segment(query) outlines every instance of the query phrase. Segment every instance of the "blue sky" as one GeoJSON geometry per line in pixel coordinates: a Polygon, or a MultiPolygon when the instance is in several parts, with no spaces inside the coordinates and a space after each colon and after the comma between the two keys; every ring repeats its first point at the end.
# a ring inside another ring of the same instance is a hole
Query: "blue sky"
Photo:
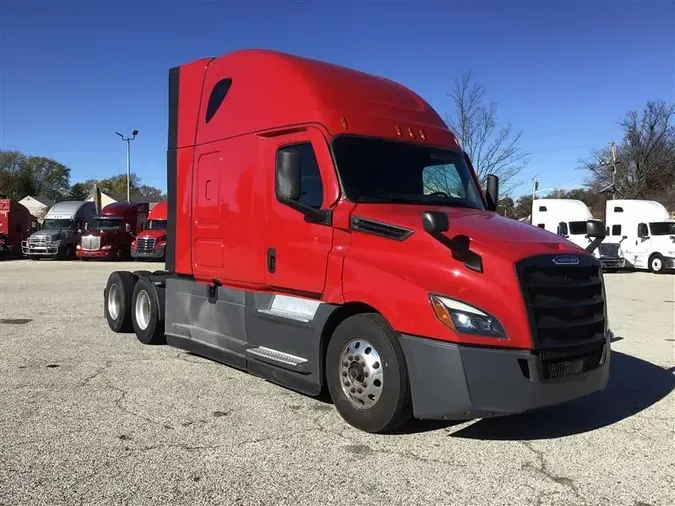
{"type": "Polygon", "coordinates": [[[525,182],[516,194],[528,193],[533,174],[538,174],[541,188],[579,186],[585,174],[577,169],[579,159],[621,137],[617,122],[630,108],[641,108],[648,99],[675,99],[675,5],[673,1],[396,1],[214,1],[180,0],[148,1],[0,0],[0,147],[54,158],[72,168],[72,182],[109,176],[125,171],[125,148],[115,131],[141,130],[132,144],[132,169],[147,184],[165,188],[167,73],[170,66],[247,47],[271,48],[325,60],[392,78],[416,90],[442,114],[451,107],[447,94],[453,78],[471,70],[475,80],[485,85],[490,99],[498,102],[500,119],[523,131],[522,148],[531,154],[529,167],[518,177],[525,182]]]}

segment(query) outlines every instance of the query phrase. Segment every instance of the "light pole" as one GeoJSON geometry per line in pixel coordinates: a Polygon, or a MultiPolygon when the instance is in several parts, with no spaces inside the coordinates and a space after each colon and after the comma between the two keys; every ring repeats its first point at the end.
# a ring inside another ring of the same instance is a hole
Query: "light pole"
{"type": "Polygon", "coordinates": [[[130,141],[134,139],[139,132],[133,129],[131,137],[124,137],[120,132],[114,132],[119,136],[125,141],[127,145],[126,152],[126,160],[127,182],[127,202],[130,202],[130,141]]]}

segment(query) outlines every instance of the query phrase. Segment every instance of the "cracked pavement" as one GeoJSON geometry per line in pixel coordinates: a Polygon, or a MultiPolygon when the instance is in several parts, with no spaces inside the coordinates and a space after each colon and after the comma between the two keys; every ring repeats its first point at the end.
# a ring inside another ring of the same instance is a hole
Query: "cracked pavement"
{"type": "Polygon", "coordinates": [[[103,319],[103,286],[111,270],[161,268],[158,264],[13,261],[0,263],[0,505],[209,504],[227,505],[418,504],[487,505],[675,505],[675,277],[645,273],[607,274],[610,325],[615,335],[612,379],[606,391],[562,406],[525,415],[455,424],[415,422],[403,434],[378,436],[361,433],[345,424],[327,401],[306,397],[220,364],[165,346],[144,346],[131,334],[114,334],[103,319]],[[2,323],[3,319],[25,319],[29,322],[2,323]]]}

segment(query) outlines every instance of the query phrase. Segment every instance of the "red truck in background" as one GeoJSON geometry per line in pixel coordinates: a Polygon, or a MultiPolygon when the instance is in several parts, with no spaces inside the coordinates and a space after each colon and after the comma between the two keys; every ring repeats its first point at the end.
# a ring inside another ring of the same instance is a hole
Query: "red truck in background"
{"type": "Polygon", "coordinates": [[[136,259],[142,259],[165,260],[166,233],[167,223],[167,201],[160,201],[149,211],[146,227],[137,234],[131,245],[131,256],[136,259]]]}
{"type": "Polygon", "coordinates": [[[610,348],[603,275],[599,261],[590,252],[604,239],[604,224],[591,219],[585,226],[594,240],[585,250],[548,231],[497,215],[498,179],[491,175],[483,192],[469,158],[439,115],[419,95],[393,81],[335,65],[268,50],[244,50],[179,66],[169,70],[168,210],[165,272],[112,272],[103,291],[106,320],[114,332],[134,332],[140,343],[166,343],[233,366],[309,395],[319,395],[326,387],[339,414],[351,425],[367,432],[390,432],[410,419],[466,419],[512,414],[573,400],[605,388],[609,376],[610,348]]]}
{"type": "Polygon", "coordinates": [[[21,245],[28,237],[32,233],[38,229],[38,223],[37,218],[30,214],[30,211],[20,203],[9,199],[0,199],[0,257],[22,257],[22,251],[21,245]]]}
{"type": "Polygon", "coordinates": [[[115,202],[104,207],[94,218],[94,226],[83,233],[79,243],[76,248],[76,256],[82,260],[95,259],[126,259],[131,258],[131,245],[136,234],[143,229],[148,216],[149,204],[134,202],[115,202]]]}

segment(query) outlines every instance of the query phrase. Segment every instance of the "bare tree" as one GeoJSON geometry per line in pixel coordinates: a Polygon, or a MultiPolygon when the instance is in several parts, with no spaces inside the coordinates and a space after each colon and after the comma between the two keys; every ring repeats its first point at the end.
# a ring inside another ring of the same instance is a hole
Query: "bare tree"
{"type": "Polygon", "coordinates": [[[448,94],[452,102],[451,114],[446,114],[445,121],[461,143],[462,147],[469,155],[482,185],[485,185],[487,174],[496,174],[500,179],[500,187],[503,195],[509,195],[514,188],[520,184],[516,177],[528,163],[528,155],[521,150],[520,145],[522,131],[514,132],[510,123],[498,127],[497,102],[486,102],[486,92],[485,87],[472,81],[471,73],[454,80],[452,89],[448,94]]]}
{"type": "Polygon", "coordinates": [[[587,184],[591,189],[598,190],[610,188],[618,198],[652,199],[660,201],[666,205],[675,206],[675,104],[668,104],[662,101],[649,101],[641,112],[631,110],[620,123],[624,133],[623,139],[616,147],[616,171],[615,182],[612,189],[613,169],[610,162],[609,148],[595,151],[592,155],[591,161],[582,163],[583,167],[591,173],[587,184]]]}

